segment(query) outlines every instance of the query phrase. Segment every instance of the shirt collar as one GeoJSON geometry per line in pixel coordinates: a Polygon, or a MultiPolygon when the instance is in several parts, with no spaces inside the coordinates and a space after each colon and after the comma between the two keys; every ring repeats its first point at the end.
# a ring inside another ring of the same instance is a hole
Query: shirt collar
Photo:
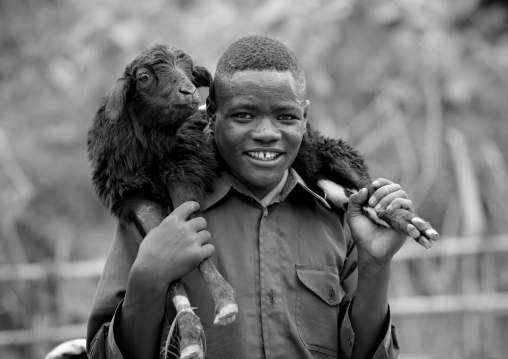
{"type": "MultiPolygon", "coordinates": [[[[217,203],[228,194],[231,189],[233,189],[254,200],[263,205],[242,182],[224,170],[219,176],[214,179],[214,191],[206,196],[201,205],[201,210],[206,210],[217,203]]],[[[331,208],[325,199],[313,191],[307,186],[302,178],[293,168],[289,168],[289,172],[285,183],[280,191],[280,195],[275,194],[275,199],[271,199],[271,203],[283,201],[292,191],[297,185],[301,187],[315,198],[324,206],[329,209],[331,208]]]]}

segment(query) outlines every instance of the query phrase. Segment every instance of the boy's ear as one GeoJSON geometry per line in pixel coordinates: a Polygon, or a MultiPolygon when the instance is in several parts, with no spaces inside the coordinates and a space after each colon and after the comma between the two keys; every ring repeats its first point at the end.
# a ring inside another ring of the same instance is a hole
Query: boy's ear
{"type": "Polygon", "coordinates": [[[310,103],[310,101],[309,100],[305,100],[304,111],[303,116],[304,120],[305,132],[307,131],[307,126],[308,114],[308,110],[310,103]]]}

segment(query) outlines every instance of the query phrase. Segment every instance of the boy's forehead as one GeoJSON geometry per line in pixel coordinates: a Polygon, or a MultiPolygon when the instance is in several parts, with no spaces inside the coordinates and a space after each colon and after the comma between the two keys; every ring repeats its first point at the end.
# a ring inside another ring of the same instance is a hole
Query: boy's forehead
{"type": "Polygon", "coordinates": [[[304,93],[298,84],[296,79],[290,71],[264,70],[260,71],[254,70],[245,70],[241,71],[237,71],[230,75],[220,74],[216,75],[215,81],[215,86],[218,96],[225,100],[238,96],[246,95],[250,92],[267,91],[265,92],[276,91],[283,91],[287,93],[291,93],[298,97],[298,100],[304,100],[304,93]]]}
{"type": "Polygon", "coordinates": [[[225,83],[228,83],[240,81],[250,81],[254,79],[268,79],[285,78],[290,81],[296,82],[296,79],[290,71],[268,70],[252,70],[242,70],[236,71],[230,74],[226,74],[222,73],[216,74],[216,79],[225,83]]]}

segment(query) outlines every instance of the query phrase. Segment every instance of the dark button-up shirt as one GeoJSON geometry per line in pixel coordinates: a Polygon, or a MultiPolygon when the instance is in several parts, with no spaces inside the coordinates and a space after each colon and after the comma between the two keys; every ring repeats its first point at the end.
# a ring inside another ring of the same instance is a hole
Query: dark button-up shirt
{"type": "MultiPolygon", "coordinates": [[[[182,279],[191,303],[202,322],[206,335],[206,358],[350,358],[355,339],[349,316],[349,306],[354,296],[357,279],[357,263],[356,246],[350,238],[345,221],[345,213],[332,210],[324,199],[310,190],[296,172],[291,169],[288,179],[280,194],[275,197],[268,206],[264,206],[241,182],[224,172],[215,182],[215,190],[201,206],[201,215],[206,219],[216,251],[211,259],[236,292],[239,312],[234,323],[228,326],[213,326],[214,312],[213,301],[199,272],[195,270],[182,279]]],[[[124,296],[128,276],[142,238],[135,226],[120,222],[96,294],[88,328],[89,349],[91,358],[124,358],[114,341],[114,314],[124,296]]],[[[374,358],[391,358],[396,356],[398,348],[393,326],[389,325],[384,338],[377,349],[374,358]]],[[[166,305],[166,316],[170,323],[176,314],[169,298],[166,305]]]]}

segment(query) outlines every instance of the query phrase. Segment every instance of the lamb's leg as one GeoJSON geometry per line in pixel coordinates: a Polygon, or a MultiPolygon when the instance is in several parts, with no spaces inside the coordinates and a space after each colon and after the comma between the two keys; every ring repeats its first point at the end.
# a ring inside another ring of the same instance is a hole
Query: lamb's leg
{"type": "MultiPolygon", "coordinates": [[[[180,359],[204,359],[204,333],[202,325],[199,318],[194,312],[191,306],[184,288],[180,280],[172,282],[169,288],[169,293],[177,312],[177,316],[176,319],[178,324],[179,340],[180,359]]],[[[172,338],[168,336],[167,341],[170,341],[172,338]]]]}
{"type": "MultiPolygon", "coordinates": [[[[205,259],[198,267],[202,274],[202,275],[206,282],[213,299],[215,308],[215,315],[214,324],[219,325],[227,325],[233,323],[238,312],[238,308],[235,297],[235,292],[231,285],[225,280],[210,259],[205,259]]],[[[189,193],[193,193],[189,189],[179,188],[174,184],[170,191],[173,204],[175,208],[189,199],[189,193]]],[[[189,216],[192,218],[196,216],[195,214],[189,216]]]]}
{"type": "Polygon", "coordinates": [[[215,315],[214,324],[219,325],[227,325],[233,323],[236,318],[236,314],[238,313],[238,308],[235,297],[235,292],[231,285],[225,280],[213,264],[209,259],[206,259],[198,266],[207,284],[213,299],[215,307],[215,315]]]}
{"type": "MultiPolygon", "coordinates": [[[[363,209],[364,214],[375,223],[388,227],[413,238],[420,244],[427,249],[432,246],[432,242],[439,238],[438,232],[427,222],[415,214],[404,209],[388,210],[383,210],[378,212],[366,205],[363,209]]],[[[317,185],[323,190],[325,198],[340,208],[344,208],[350,194],[356,192],[351,190],[345,189],[340,185],[326,179],[321,179],[317,181],[317,185]]],[[[375,190],[367,185],[369,192],[369,197],[375,190]]]]}
{"type": "MultiPolygon", "coordinates": [[[[375,211],[370,207],[367,206],[363,208],[368,210],[370,212],[374,212],[376,217],[387,223],[387,226],[401,233],[403,233],[415,239],[420,244],[427,249],[432,248],[432,242],[437,240],[439,237],[439,233],[426,221],[417,215],[404,209],[388,210],[375,211]]],[[[365,187],[368,189],[369,197],[376,191],[370,184],[365,187]]]]}
{"type": "MultiPolygon", "coordinates": [[[[176,309],[177,314],[176,318],[178,326],[180,359],[204,359],[204,334],[203,327],[199,319],[191,307],[184,288],[180,280],[171,283],[169,287],[169,292],[176,309]]],[[[166,211],[153,202],[141,199],[136,202],[135,217],[145,234],[159,225],[166,216],[166,211]]],[[[171,338],[166,339],[171,341],[171,338]]]]}
{"type": "Polygon", "coordinates": [[[432,248],[432,242],[438,239],[439,235],[428,222],[424,220],[417,215],[404,209],[388,210],[382,210],[377,212],[372,208],[366,205],[363,209],[366,216],[374,222],[389,228],[413,238],[421,245],[427,249],[432,248]]]}

